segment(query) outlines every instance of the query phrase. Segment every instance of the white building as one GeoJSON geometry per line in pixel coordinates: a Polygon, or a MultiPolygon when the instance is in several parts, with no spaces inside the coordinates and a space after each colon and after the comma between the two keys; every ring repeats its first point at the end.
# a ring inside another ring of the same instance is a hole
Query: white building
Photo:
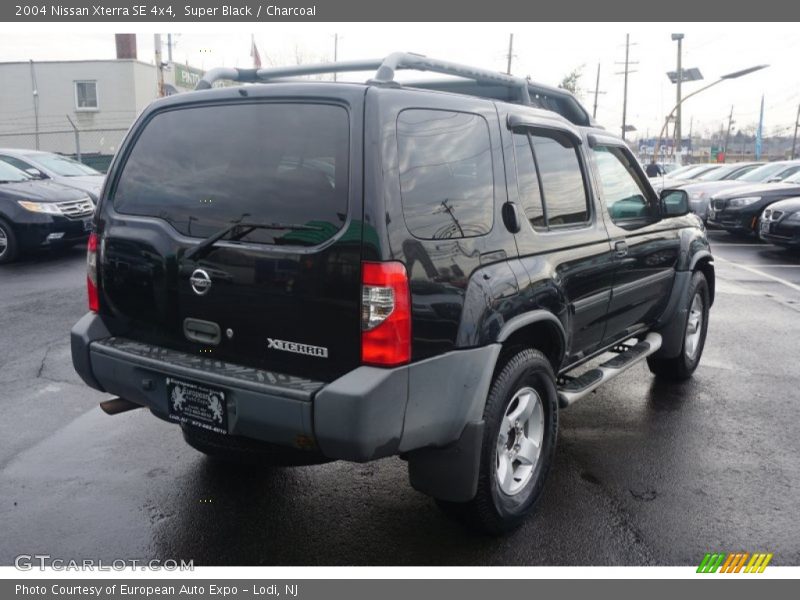
{"type": "Polygon", "coordinates": [[[78,142],[82,154],[113,155],[125,133],[140,111],[158,96],[157,72],[155,66],[133,59],[110,60],[16,62],[0,63],[0,147],[37,148],[67,154],[77,154],[75,129],[79,131],[78,142]]]}

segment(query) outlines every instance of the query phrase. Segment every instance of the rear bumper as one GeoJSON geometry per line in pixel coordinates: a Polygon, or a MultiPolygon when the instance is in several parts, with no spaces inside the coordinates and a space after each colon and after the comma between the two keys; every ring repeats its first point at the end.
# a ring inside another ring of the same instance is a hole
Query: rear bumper
{"type": "Polygon", "coordinates": [[[362,366],[329,383],[249,368],[151,346],[111,336],[98,315],[89,313],[72,328],[71,342],[74,367],[87,385],[149,408],[159,418],[170,420],[166,379],[170,377],[223,389],[226,393],[228,433],[297,448],[307,448],[310,440],[327,457],[361,462],[426,448],[446,446],[459,440],[467,425],[481,423],[483,406],[500,345],[452,352],[405,366],[389,369],[362,366]]]}

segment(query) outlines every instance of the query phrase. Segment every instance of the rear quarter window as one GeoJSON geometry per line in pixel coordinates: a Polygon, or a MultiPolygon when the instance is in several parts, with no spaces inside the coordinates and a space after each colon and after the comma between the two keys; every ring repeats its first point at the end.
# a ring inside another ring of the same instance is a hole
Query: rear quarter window
{"type": "Polygon", "coordinates": [[[491,147],[488,125],[484,118],[475,114],[439,110],[407,109],[400,113],[397,122],[397,134],[400,184],[404,219],[411,234],[421,239],[441,239],[474,237],[489,233],[493,223],[494,188],[491,147]]]}
{"type": "Polygon", "coordinates": [[[307,232],[255,229],[244,240],[274,244],[315,245],[333,236],[345,224],[348,208],[348,185],[349,123],[347,110],[339,106],[321,104],[269,103],[262,102],[196,106],[164,111],[152,117],[138,136],[125,162],[112,193],[113,205],[119,213],[163,218],[182,234],[195,237],[207,237],[236,221],[309,225],[315,228],[312,236],[307,232]]]}

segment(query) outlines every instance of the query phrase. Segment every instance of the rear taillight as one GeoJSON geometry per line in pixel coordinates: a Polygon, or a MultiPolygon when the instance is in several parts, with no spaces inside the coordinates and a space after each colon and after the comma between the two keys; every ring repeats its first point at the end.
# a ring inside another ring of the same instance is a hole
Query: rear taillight
{"type": "Polygon", "coordinates": [[[91,233],[87,245],[87,288],[89,309],[94,312],[99,312],[99,301],[97,279],[97,257],[98,241],[95,233],[91,233]]]}
{"type": "Polygon", "coordinates": [[[362,336],[362,363],[380,366],[396,366],[409,362],[411,354],[411,323],[409,287],[407,274],[404,265],[398,262],[362,262],[362,316],[361,320],[362,336]]]}

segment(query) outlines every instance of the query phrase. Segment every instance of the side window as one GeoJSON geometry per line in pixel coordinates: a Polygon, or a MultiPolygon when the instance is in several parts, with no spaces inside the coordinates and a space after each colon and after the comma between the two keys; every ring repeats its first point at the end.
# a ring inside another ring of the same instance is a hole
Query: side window
{"type": "Polygon", "coordinates": [[[559,132],[533,131],[532,136],[535,155],[541,179],[548,227],[563,225],[583,224],[589,220],[588,196],[576,148],[568,136],[559,132]]]}
{"type": "Polygon", "coordinates": [[[400,113],[397,123],[399,174],[404,218],[409,231],[418,238],[429,239],[463,238],[483,235],[491,230],[493,222],[494,188],[491,149],[488,124],[480,115],[436,110],[408,109],[400,113]]]}
{"type": "Polygon", "coordinates": [[[631,159],[626,155],[622,149],[612,146],[597,146],[593,149],[598,170],[599,178],[608,211],[613,221],[632,219],[640,219],[647,218],[650,214],[650,206],[648,200],[648,194],[644,185],[637,176],[631,159]]]}
{"type": "Polygon", "coordinates": [[[516,161],[517,178],[520,201],[526,217],[533,226],[539,228],[546,227],[539,180],[528,134],[524,132],[515,132],[513,136],[516,161]]]}
{"type": "Polygon", "coordinates": [[[513,133],[514,141],[520,202],[532,226],[547,229],[552,227],[582,225],[590,221],[589,197],[576,147],[568,136],[559,132],[533,129],[513,133]]]}

